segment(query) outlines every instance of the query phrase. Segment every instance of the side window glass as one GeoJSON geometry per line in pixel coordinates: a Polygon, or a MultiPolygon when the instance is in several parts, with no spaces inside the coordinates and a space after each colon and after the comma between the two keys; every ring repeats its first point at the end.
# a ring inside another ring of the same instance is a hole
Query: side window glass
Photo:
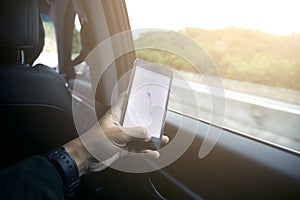
{"type": "Polygon", "coordinates": [[[43,25],[43,26],[45,33],[45,42],[43,50],[37,59],[35,60],[34,64],[38,64],[39,63],[44,64],[50,67],[55,68],[57,67],[58,63],[57,44],[56,39],[55,28],[53,22],[53,21],[48,15],[42,14],[41,13],[41,17],[43,25]]]}
{"type": "Polygon", "coordinates": [[[80,36],[81,26],[78,16],[76,15],[74,23],[75,26],[74,27],[73,33],[72,46],[72,60],[73,60],[78,56],[79,56],[82,46],[81,45],[81,41],[80,36]]]}
{"type": "Polygon", "coordinates": [[[74,68],[76,75],[80,75],[80,78],[90,80],[89,68],[87,64],[84,61],[83,55],[81,55],[82,46],[81,41],[81,36],[80,34],[81,30],[81,26],[79,18],[77,14],[76,14],[74,22],[74,27],[72,43],[72,61],[74,64],[74,68]]]}
{"type": "Polygon", "coordinates": [[[213,116],[224,121],[222,126],[240,133],[247,135],[300,152],[300,83],[299,79],[300,69],[300,31],[299,22],[300,14],[297,9],[297,2],[292,0],[281,0],[269,2],[248,0],[248,1],[229,0],[225,1],[196,1],[188,0],[184,1],[158,0],[149,1],[145,0],[126,0],[131,29],[133,30],[134,47],[139,47],[136,52],[137,57],[152,62],[168,65],[188,81],[192,89],[187,89],[178,84],[173,86],[179,91],[178,96],[185,97],[188,92],[193,91],[199,98],[199,105],[193,104],[189,98],[181,104],[189,109],[182,110],[175,106],[175,100],[170,99],[169,108],[178,112],[210,122],[213,116]],[[213,113],[211,107],[212,103],[211,92],[206,90],[208,83],[201,78],[205,75],[213,85],[221,78],[223,87],[219,87],[225,94],[225,116],[213,113]],[[176,50],[179,49],[199,59],[199,66],[205,66],[198,71],[187,62],[183,62],[179,55],[172,54],[172,51],[163,51],[172,48],[176,50]],[[194,51],[191,45],[184,40],[178,40],[177,35],[183,35],[190,39],[207,53],[214,62],[214,66],[204,62],[209,59],[204,59],[200,56],[202,51],[194,51]],[[218,71],[217,75],[211,73],[212,67],[218,71]],[[198,115],[194,115],[195,110],[199,110],[198,115]]]}

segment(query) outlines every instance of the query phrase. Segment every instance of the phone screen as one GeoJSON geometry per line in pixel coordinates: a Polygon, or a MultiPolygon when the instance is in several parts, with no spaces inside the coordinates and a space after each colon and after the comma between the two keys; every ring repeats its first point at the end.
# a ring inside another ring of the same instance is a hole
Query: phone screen
{"type": "Polygon", "coordinates": [[[142,126],[146,128],[148,132],[149,136],[160,139],[161,137],[162,131],[164,124],[165,118],[169,95],[170,87],[172,76],[166,73],[161,73],[158,71],[154,71],[148,68],[137,66],[135,69],[131,82],[127,104],[124,114],[123,119],[123,127],[129,127],[142,126]]]}

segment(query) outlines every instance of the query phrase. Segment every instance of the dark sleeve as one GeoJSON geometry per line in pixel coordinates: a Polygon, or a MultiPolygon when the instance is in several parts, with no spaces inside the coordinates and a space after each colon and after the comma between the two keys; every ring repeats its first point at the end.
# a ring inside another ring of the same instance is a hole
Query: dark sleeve
{"type": "Polygon", "coordinates": [[[55,168],[47,159],[42,156],[35,156],[25,159],[19,163],[4,170],[0,172],[0,193],[1,199],[63,199],[64,197],[63,185],[62,180],[59,174],[55,168]]]}

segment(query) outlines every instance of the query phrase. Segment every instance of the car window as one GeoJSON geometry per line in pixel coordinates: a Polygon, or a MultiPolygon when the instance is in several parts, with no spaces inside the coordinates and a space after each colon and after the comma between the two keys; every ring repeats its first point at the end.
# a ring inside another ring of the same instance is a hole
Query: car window
{"type": "Polygon", "coordinates": [[[83,56],[81,55],[80,54],[82,49],[81,38],[81,33],[80,35],[81,30],[81,26],[79,18],[77,14],[75,15],[74,26],[72,42],[72,53],[71,57],[72,61],[74,64],[74,69],[76,74],[79,75],[84,75],[79,77],[84,78],[90,81],[90,70],[88,66],[81,57],[83,56]]]}
{"type": "Polygon", "coordinates": [[[75,15],[74,26],[72,42],[72,60],[77,57],[80,53],[82,47],[81,44],[80,34],[81,26],[79,19],[77,14],[75,15]]]}
{"type": "MultiPolygon", "coordinates": [[[[255,138],[300,152],[300,82],[299,78],[300,72],[300,28],[298,24],[300,14],[297,10],[297,1],[289,0],[285,1],[281,0],[271,2],[254,0],[248,1],[229,0],[225,1],[214,0],[210,1],[197,1],[191,0],[179,1],[165,0],[167,1],[126,0],[127,8],[135,45],[137,47],[150,47],[154,44],[161,49],[145,48],[135,50],[138,57],[153,62],[164,64],[173,68],[190,84],[190,88],[195,92],[199,100],[199,104],[187,105],[191,109],[183,111],[170,98],[169,108],[206,121],[211,121],[212,113],[210,106],[212,102],[211,94],[207,88],[207,83],[203,76],[214,78],[217,74],[212,74],[209,69],[200,71],[196,69],[182,56],[163,49],[170,46],[178,48],[195,55],[204,55],[199,52],[192,52],[192,47],[183,42],[178,40],[176,34],[183,35],[199,45],[213,62],[218,74],[221,79],[225,95],[225,104],[224,127],[255,138]],[[193,116],[193,110],[199,109],[199,115],[193,116]],[[168,36],[162,39],[161,33],[169,32],[168,36]]],[[[187,95],[186,91],[182,90],[181,96],[187,95]]],[[[206,65],[205,61],[198,65],[206,65]]]]}
{"type": "Polygon", "coordinates": [[[56,36],[55,32],[55,28],[53,22],[53,21],[49,16],[44,14],[40,14],[41,16],[42,21],[44,30],[45,32],[45,41],[43,50],[39,56],[35,61],[34,64],[41,63],[53,68],[57,67],[58,63],[56,36]]]}

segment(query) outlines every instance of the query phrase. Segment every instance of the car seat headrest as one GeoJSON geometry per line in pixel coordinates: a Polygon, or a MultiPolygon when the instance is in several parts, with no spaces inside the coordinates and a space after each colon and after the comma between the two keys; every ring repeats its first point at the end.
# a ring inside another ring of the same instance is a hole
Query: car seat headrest
{"type": "Polygon", "coordinates": [[[44,35],[43,29],[39,15],[38,8],[38,4],[36,0],[5,0],[0,2],[0,24],[1,28],[0,35],[0,64],[10,64],[23,62],[23,64],[32,64],[33,62],[41,52],[44,42],[44,35]]]}

